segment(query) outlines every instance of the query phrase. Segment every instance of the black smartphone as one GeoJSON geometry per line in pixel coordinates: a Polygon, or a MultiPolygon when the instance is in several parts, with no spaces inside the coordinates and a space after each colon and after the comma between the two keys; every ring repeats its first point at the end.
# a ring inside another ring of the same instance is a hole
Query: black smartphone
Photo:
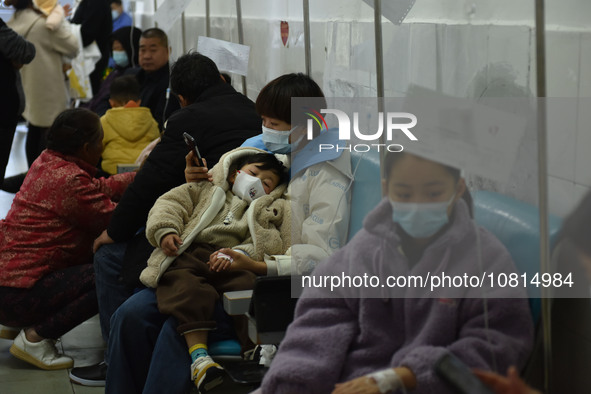
{"type": "Polygon", "coordinates": [[[451,353],[446,353],[437,360],[434,366],[435,370],[440,377],[446,381],[456,389],[458,393],[465,394],[494,394],[494,392],[489,388],[476,376],[472,372],[463,362],[451,353]]]}
{"type": "Polygon", "coordinates": [[[202,158],[198,149],[196,145],[195,140],[191,135],[185,132],[184,131],[183,136],[186,144],[190,151],[194,151],[193,152],[198,161],[199,166],[201,167],[205,167],[202,158]]]}

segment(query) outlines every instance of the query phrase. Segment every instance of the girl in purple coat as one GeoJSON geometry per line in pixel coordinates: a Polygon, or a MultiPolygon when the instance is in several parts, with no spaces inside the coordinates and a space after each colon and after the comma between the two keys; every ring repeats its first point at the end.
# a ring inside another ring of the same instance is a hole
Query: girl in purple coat
{"type": "Polygon", "coordinates": [[[505,372],[510,365],[523,366],[532,347],[533,325],[525,291],[518,288],[488,288],[475,282],[485,273],[510,275],[517,272],[508,252],[492,234],[476,225],[472,219],[469,195],[459,170],[406,153],[394,153],[386,156],[383,182],[388,195],[365,219],[363,229],[343,248],[317,267],[311,276],[302,278],[303,293],[296,308],[295,317],[262,384],[262,393],[384,393],[389,392],[438,393],[453,392],[434,372],[434,362],[449,351],[470,367],[505,372]],[[446,287],[436,281],[447,276],[456,280],[446,287]]]}

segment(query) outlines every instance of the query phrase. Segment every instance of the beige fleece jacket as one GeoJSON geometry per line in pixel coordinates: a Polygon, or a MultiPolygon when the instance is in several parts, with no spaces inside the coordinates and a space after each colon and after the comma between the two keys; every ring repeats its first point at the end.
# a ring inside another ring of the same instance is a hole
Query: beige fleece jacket
{"type": "Polygon", "coordinates": [[[156,287],[161,276],[176,258],[168,256],[159,248],[161,240],[166,234],[174,233],[180,236],[183,242],[178,251],[179,256],[192,242],[207,242],[247,252],[254,260],[261,260],[267,255],[282,254],[289,248],[291,241],[291,212],[289,202],[282,197],[286,189],[286,184],[280,185],[268,195],[258,198],[249,205],[228,192],[230,187],[227,181],[229,169],[232,162],[242,155],[265,152],[255,148],[238,148],[223,155],[218,164],[212,168],[213,182],[202,182],[185,184],[173,189],[160,197],[149,213],[146,229],[146,238],[156,248],[149,259],[147,268],[140,274],[140,279],[147,287],[156,287]],[[228,222],[228,236],[221,235],[220,226],[225,226],[224,222],[228,222]],[[244,232],[244,223],[249,231],[244,232]]]}

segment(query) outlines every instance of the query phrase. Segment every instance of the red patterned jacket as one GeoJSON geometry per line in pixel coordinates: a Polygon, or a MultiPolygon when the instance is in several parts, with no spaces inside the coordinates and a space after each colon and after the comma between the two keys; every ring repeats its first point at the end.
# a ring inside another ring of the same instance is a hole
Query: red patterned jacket
{"type": "Polygon", "coordinates": [[[22,288],[30,288],[42,277],[51,272],[71,266],[92,262],[92,241],[106,228],[117,201],[134,178],[135,173],[127,173],[105,178],[95,179],[96,168],[77,158],[46,149],[32,165],[20,190],[16,196],[6,218],[0,222],[0,286],[22,288]]]}

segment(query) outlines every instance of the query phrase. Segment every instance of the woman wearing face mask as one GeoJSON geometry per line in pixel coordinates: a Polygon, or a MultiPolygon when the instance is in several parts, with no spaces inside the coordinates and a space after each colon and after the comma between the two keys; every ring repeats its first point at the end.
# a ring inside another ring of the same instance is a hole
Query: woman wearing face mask
{"type": "MultiPolygon", "coordinates": [[[[326,107],[322,90],[312,79],[301,73],[283,75],[268,83],[260,92],[256,101],[256,109],[262,120],[262,134],[246,140],[242,146],[259,148],[278,154],[286,154],[291,163],[291,176],[287,196],[291,201],[294,230],[300,228],[302,232],[294,231],[292,246],[286,255],[266,257],[264,263],[267,267],[266,275],[308,274],[321,262],[342,246],[346,241],[349,219],[349,202],[348,187],[352,179],[349,152],[344,150],[336,152],[319,152],[319,144],[324,143],[336,143],[338,131],[331,129],[316,133],[316,137],[309,142],[306,137],[306,129],[292,124],[291,113],[291,98],[300,97],[312,97],[321,98],[322,108],[326,107]]],[[[188,166],[185,172],[188,182],[201,179],[202,168],[188,166]]],[[[240,259],[248,259],[248,256],[231,256],[240,259]]]]}
{"type": "MultiPolygon", "coordinates": [[[[316,97],[323,101],[324,97],[321,89],[312,79],[302,74],[286,74],[272,81],[261,90],[256,102],[256,108],[263,121],[263,134],[245,141],[242,147],[255,147],[283,154],[282,160],[291,161],[291,176],[286,197],[291,200],[292,230],[292,246],[285,255],[265,256],[264,260],[257,261],[231,249],[223,251],[239,266],[260,267],[259,275],[309,274],[314,267],[335,252],[346,241],[349,219],[349,198],[347,190],[352,177],[350,169],[350,155],[342,150],[332,155],[318,154],[318,144],[326,139],[333,141],[336,131],[323,131],[311,142],[299,137],[306,131],[294,129],[291,123],[291,97],[316,97]],[[295,150],[291,150],[295,141],[299,141],[295,150]],[[268,132],[275,133],[271,138],[268,132]]],[[[154,293],[144,290],[129,298],[112,317],[106,392],[180,393],[187,392],[192,384],[185,371],[192,362],[183,340],[176,332],[176,323],[173,319],[159,313],[154,293]]],[[[186,178],[188,182],[208,180],[207,168],[196,166],[196,160],[191,152],[187,157],[186,178]]]]}
{"type": "MultiPolygon", "coordinates": [[[[523,366],[532,347],[533,327],[525,292],[520,289],[487,289],[485,302],[481,288],[455,288],[432,292],[427,288],[411,285],[381,286],[373,281],[371,286],[324,288],[307,287],[297,304],[295,318],[262,384],[262,393],[380,393],[410,390],[414,393],[445,393],[453,391],[434,371],[435,362],[446,353],[451,352],[469,366],[505,371],[509,365],[523,366]]],[[[458,170],[405,153],[393,153],[386,157],[383,183],[388,196],[365,218],[363,228],[348,244],[315,270],[312,277],[377,276],[383,285],[392,277],[426,276],[426,274],[475,275],[481,271],[510,273],[516,272],[509,254],[498,240],[485,230],[474,225],[466,198],[466,186],[458,170]]]]}
{"type": "Polygon", "coordinates": [[[141,30],[137,28],[127,26],[114,31],[111,36],[112,58],[115,64],[113,70],[105,79],[101,85],[100,90],[86,106],[89,109],[101,116],[110,108],[109,99],[109,94],[111,83],[118,77],[124,75],[126,71],[135,65],[138,65],[139,42],[141,34],[141,30]]]}

